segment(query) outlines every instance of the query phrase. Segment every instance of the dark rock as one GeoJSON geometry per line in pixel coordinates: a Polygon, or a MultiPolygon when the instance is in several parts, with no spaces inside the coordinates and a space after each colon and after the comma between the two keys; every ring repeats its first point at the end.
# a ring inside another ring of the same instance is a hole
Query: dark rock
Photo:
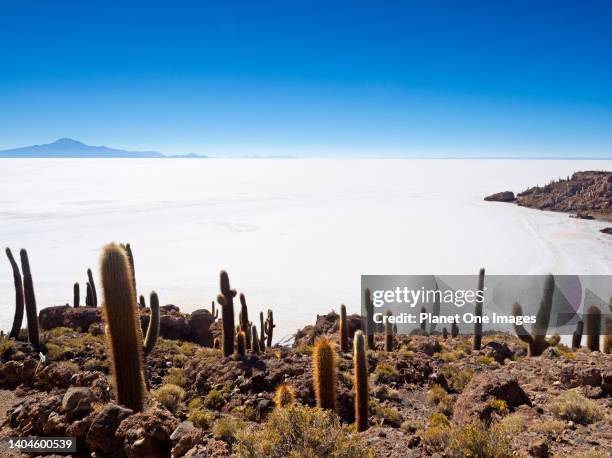
{"type": "Polygon", "coordinates": [[[205,309],[200,309],[191,313],[188,323],[192,341],[206,347],[212,347],[214,338],[212,333],[210,327],[215,320],[211,313],[205,309]]]}
{"type": "Polygon", "coordinates": [[[79,307],[75,308],[67,305],[63,306],[54,306],[41,309],[39,313],[39,323],[42,330],[49,330],[58,327],[65,327],[84,332],[87,332],[92,324],[97,324],[102,322],[101,313],[101,309],[96,307],[79,307]]]}
{"type": "Polygon", "coordinates": [[[499,364],[503,364],[506,359],[512,359],[513,353],[508,346],[504,343],[497,342],[495,341],[491,341],[485,345],[482,351],[484,355],[493,357],[499,364]]]}
{"type": "Polygon", "coordinates": [[[172,444],[171,435],[178,425],[178,421],[167,410],[156,407],[154,407],[144,412],[140,412],[129,417],[122,421],[115,434],[116,439],[124,439],[124,449],[128,457],[157,458],[164,458],[171,454],[172,444]]]}
{"type": "Polygon", "coordinates": [[[515,196],[513,192],[511,191],[502,191],[504,192],[499,192],[488,196],[484,198],[485,201],[508,202],[512,202],[515,200],[515,196]]]}
{"type": "Polygon", "coordinates": [[[101,451],[104,455],[109,455],[122,447],[123,441],[115,437],[115,432],[123,420],[127,418],[135,412],[122,406],[114,404],[107,404],[94,418],[90,428],[87,434],[86,440],[87,446],[91,449],[101,451]]]}
{"type": "Polygon", "coordinates": [[[479,374],[473,377],[460,395],[455,404],[453,418],[461,425],[468,423],[476,419],[483,421],[488,422],[494,410],[489,403],[494,400],[498,399],[506,402],[508,408],[512,409],[523,404],[531,405],[530,399],[520,386],[515,378],[501,370],[497,370],[479,374]]]}
{"type": "Polygon", "coordinates": [[[542,440],[532,443],[529,447],[529,452],[532,456],[540,458],[547,458],[549,455],[549,451],[547,443],[542,440]]]}

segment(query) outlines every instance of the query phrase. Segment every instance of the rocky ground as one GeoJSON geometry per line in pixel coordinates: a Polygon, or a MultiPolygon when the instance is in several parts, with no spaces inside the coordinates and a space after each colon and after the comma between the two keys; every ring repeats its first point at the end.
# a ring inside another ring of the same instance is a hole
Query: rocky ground
{"type": "Polygon", "coordinates": [[[612,172],[598,171],[584,171],[575,173],[570,177],[551,182],[544,186],[536,186],[519,193],[515,196],[512,191],[506,191],[487,196],[485,200],[493,201],[514,202],[519,205],[538,209],[572,213],[573,215],[581,218],[594,219],[612,220],[612,172]]]}
{"type": "MultiPolygon", "coordinates": [[[[415,457],[428,456],[544,456],[607,457],[612,449],[612,358],[599,352],[572,351],[561,345],[548,348],[541,357],[528,358],[523,344],[511,335],[483,336],[483,350],[471,351],[471,337],[444,338],[439,335],[395,336],[394,351],[385,353],[381,335],[375,351],[368,351],[370,410],[368,431],[357,433],[353,429],[352,354],[337,353],[337,414],[299,406],[315,407],[312,378],[312,346],[323,334],[337,343],[338,314],[319,315],[315,324],[298,332],[293,347],[271,348],[260,354],[249,352],[245,358],[224,358],[221,352],[206,345],[219,335],[219,325],[203,311],[195,314],[202,324],[198,333],[189,327],[191,315],[184,315],[175,307],[166,306],[162,312],[162,337],[146,361],[151,386],[148,407],[140,414],[115,404],[109,384],[109,362],[102,328],[95,308],[57,308],[40,314],[47,361],[42,362],[26,343],[0,339],[0,390],[0,407],[6,411],[1,436],[76,436],[79,456],[144,457],[275,456],[363,456],[415,457]],[[274,408],[275,389],[283,382],[294,387],[298,407],[274,408]]],[[[350,316],[350,335],[360,326],[358,316],[350,316]]]]}

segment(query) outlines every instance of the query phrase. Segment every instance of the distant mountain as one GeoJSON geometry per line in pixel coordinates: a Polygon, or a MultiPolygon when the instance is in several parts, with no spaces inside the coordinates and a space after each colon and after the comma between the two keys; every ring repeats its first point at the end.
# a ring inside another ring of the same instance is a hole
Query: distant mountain
{"type": "Polygon", "coordinates": [[[152,151],[130,151],[111,148],[104,146],[91,146],[69,138],[62,138],[52,143],[17,148],[0,151],[0,158],[159,158],[172,157],[177,158],[181,157],[190,158],[205,158],[206,156],[194,154],[179,156],[166,156],[158,152],[152,151]]]}

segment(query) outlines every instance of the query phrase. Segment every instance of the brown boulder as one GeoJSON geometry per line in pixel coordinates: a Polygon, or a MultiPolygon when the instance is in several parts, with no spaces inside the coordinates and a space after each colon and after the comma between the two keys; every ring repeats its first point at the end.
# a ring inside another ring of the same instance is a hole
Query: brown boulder
{"type": "Polygon", "coordinates": [[[194,342],[206,347],[212,347],[213,343],[213,335],[210,328],[215,319],[209,311],[205,309],[199,309],[191,313],[188,323],[192,340],[194,342]]]}
{"type": "Polygon", "coordinates": [[[42,330],[49,330],[58,327],[65,327],[77,330],[78,329],[86,333],[92,324],[98,323],[102,323],[101,313],[101,309],[96,307],[73,307],[66,305],[64,306],[54,306],[41,309],[39,313],[39,323],[42,330]]]}
{"type": "Polygon", "coordinates": [[[463,425],[469,423],[475,419],[488,422],[492,413],[495,409],[491,406],[490,402],[496,400],[503,400],[510,410],[522,404],[532,405],[530,399],[520,386],[515,378],[505,373],[500,369],[495,371],[482,373],[473,377],[460,395],[455,404],[453,417],[459,425],[463,425]]]}
{"type": "Polygon", "coordinates": [[[511,191],[502,191],[504,192],[499,192],[485,197],[484,199],[485,201],[508,202],[512,202],[515,200],[515,196],[513,192],[511,191]]]}
{"type": "Polygon", "coordinates": [[[107,404],[101,411],[96,414],[87,435],[86,440],[87,445],[90,449],[102,452],[106,456],[118,450],[122,447],[123,441],[115,437],[115,432],[123,420],[133,414],[133,410],[114,404],[107,404]]]}
{"type": "Polygon", "coordinates": [[[124,440],[124,450],[129,458],[134,458],[138,457],[147,458],[165,458],[171,454],[172,445],[171,434],[175,430],[179,423],[177,419],[170,414],[167,410],[156,407],[153,407],[145,412],[141,412],[131,416],[122,421],[115,434],[116,438],[124,440]]]}

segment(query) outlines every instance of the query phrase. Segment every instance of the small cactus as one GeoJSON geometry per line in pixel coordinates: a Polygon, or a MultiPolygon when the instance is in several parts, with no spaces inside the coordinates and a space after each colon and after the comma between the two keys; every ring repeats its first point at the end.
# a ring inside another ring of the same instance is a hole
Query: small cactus
{"type": "Polygon", "coordinates": [[[246,336],[245,332],[241,331],[240,330],[237,334],[237,340],[236,349],[237,357],[241,359],[245,357],[246,351],[246,336]]]}
{"type": "Polygon", "coordinates": [[[339,332],[340,348],[342,353],[345,353],[349,351],[348,336],[348,325],[346,311],[346,306],[343,304],[341,304],[340,311],[339,332]]]}
{"type": "Polygon", "coordinates": [[[151,292],[150,297],[150,303],[151,313],[146,335],[144,343],[144,352],[147,356],[153,349],[155,345],[159,335],[160,323],[160,308],[159,303],[158,296],[156,292],[151,292]]]}
{"type": "Polygon", "coordinates": [[[146,308],[146,303],[144,295],[140,295],[139,300],[139,307],[142,309],[146,308]]]}
{"type": "Polygon", "coordinates": [[[257,332],[257,328],[256,326],[252,326],[251,331],[251,340],[252,338],[251,345],[251,350],[256,354],[260,354],[261,350],[261,348],[257,332]]]}
{"type": "Polygon", "coordinates": [[[315,396],[318,408],[335,410],[336,394],[336,372],[335,355],[330,343],[326,338],[320,338],[315,345],[313,353],[313,376],[315,396]]]}
{"type": "Polygon", "coordinates": [[[354,376],[353,385],[355,393],[355,398],[354,402],[355,410],[356,427],[358,432],[365,431],[368,427],[368,412],[369,408],[368,401],[369,392],[368,387],[368,372],[364,337],[361,331],[356,331],[354,338],[354,362],[353,360],[354,376]]]}
{"type": "Polygon", "coordinates": [[[273,314],[272,310],[268,309],[267,314],[267,318],[265,321],[264,325],[265,333],[267,337],[267,341],[266,345],[268,348],[272,346],[273,333],[273,329],[277,326],[274,323],[273,314]]]}
{"type": "Polygon", "coordinates": [[[364,296],[366,317],[365,318],[365,322],[363,327],[366,331],[368,346],[369,349],[375,349],[375,328],[373,318],[373,304],[371,298],[371,294],[370,290],[366,287],[364,296]]]}
{"type": "Polygon", "coordinates": [[[220,286],[221,294],[218,295],[217,302],[221,305],[222,309],[223,346],[223,350],[224,356],[229,357],[234,353],[234,339],[235,333],[234,312],[233,299],[236,295],[236,291],[230,288],[230,284],[229,277],[226,271],[221,271],[220,276],[220,286]]]}
{"type": "Polygon", "coordinates": [[[37,309],[33,283],[27,251],[25,249],[21,249],[20,254],[23,277],[23,282],[26,316],[27,318],[28,334],[29,341],[35,351],[39,350],[40,346],[37,309]]]}
{"type": "Polygon", "coordinates": [[[77,308],[78,307],[80,306],[80,287],[78,282],[75,282],[73,288],[73,307],[77,308]]]}
{"type": "Polygon", "coordinates": [[[88,269],[87,271],[90,289],[91,289],[91,306],[96,307],[97,307],[98,303],[97,298],[97,293],[91,269],[88,269]]]}
{"type": "Polygon", "coordinates": [[[592,304],[587,311],[586,320],[587,342],[587,346],[590,351],[600,351],[601,318],[601,313],[600,309],[596,306],[592,304]]]}
{"type": "Polygon", "coordinates": [[[573,334],[572,339],[572,347],[573,349],[577,349],[581,347],[581,343],[583,334],[584,322],[581,320],[579,320],[576,325],[576,328],[573,334]]]}
{"type": "MultiPolygon", "coordinates": [[[[543,290],[543,294],[537,314],[535,323],[533,325],[531,335],[527,332],[523,325],[514,324],[515,331],[520,340],[529,344],[529,356],[539,356],[549,345],[546,339],[546,334],[550,318],[555,287],[554,277],[549,274],[546,279],[543,290]]],[[[514,317],[523,315],[521,304],[515,303],[512,309],[512,313],[514,317]]]]}
{"type": "Polygon", "coordinates": [[[109,244],[104,248],[101,259],[101,273],[104,296],[103,317],[106,323],[108,346],[112,365],[113,385],[118,403],[133,410],[138,412],[143,410],[145,396],[142,360],[142,334],[138,309],[131,279],[131,273],[125,251],[115,244],[109,244]]]}
{"type": "Polygon", "coordinates": [[[216,321],[218,318],[218,309],[216,309],[215,302],[216,301],[212,301],[211,308],[211,314],[214,320],[216,321]]]}
{"type": "Polygon", "coordinates": [[[451,325],[451,337],[454,338],[458,337],[459,333],[459,329],[457,324],[454,321],[451,325]]]}
{"type": "Polygon", "coordinates": [[[16,300],[15,311],[13,322],[11,330],[9,334],[9,338],[18,339],[22,324],[24,312],[24,292],[21,274],[19,267],[14,258],[10,249],[7,246],[6,250],[6,254],[12,267],[16,300]]]}
{"type": "Polygon", "coordinates": [[[290,384],[283,383],[277,387],[275,397],[275,403],[277,408],[282,408],[294,404],[296,396],[294,388],[290,384]]]}
{"type": "MultiPolygon", "coordinates": [[[[475,305],[475,314],[476,320],[474,326],[473,346],[473,350],[481,350],[482,334],[482,327],[483,305],[483,301],[477,297],[475,305]]],[[[479,272],[477,290],[481,295],[484,291],[484,284],[485,270],[483,267],[479,272]]]]}
{"type": "Polygon", "coordinates": [[[242,331],[245,332],[246,339],[247,345],[247,350],[251,350],[251,324],[248,318],[248,307],[247,307],[245,295],[241,292],[240,297],[241,309],[239,313],[239,321],[242,331]]]}
{"type": "Polygon", "coordinates": [[[389,322],[388,318],[392,316],[391,310],[387,310],[386,314],[387,318],[384,328],[385,330],[385,352],[392,352],[393,350],[394,343],[393,324],[389,322]]]}

